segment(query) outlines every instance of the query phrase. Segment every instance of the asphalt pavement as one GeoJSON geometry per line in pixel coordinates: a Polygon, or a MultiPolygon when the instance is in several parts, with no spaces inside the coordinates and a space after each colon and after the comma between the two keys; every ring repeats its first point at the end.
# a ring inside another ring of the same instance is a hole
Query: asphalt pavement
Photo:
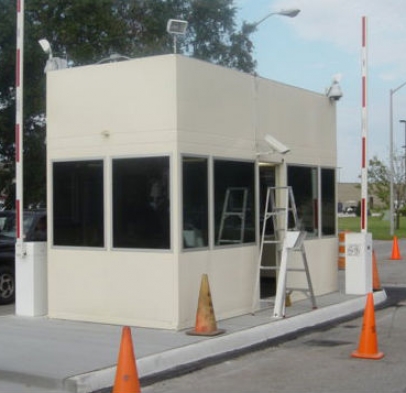
{"type": "MultiPolygon", "coordinates": [[[[14,315],[14,306],[0,306],[0,393],[7,392],[31,393],[92,392],[103,390],[113,385],[122,330],[121,326],[62,320],[43,317],[21,317],[14,315]]],[[[339,291],[330,294],[317,297],[317,310],[312,310],[309,299],[293,303],[286,311],[286,317],[282,319],[272,318],[273,308],[272,299],[263,303],[263,309],[257,313],[218,321],[218,327],[225,330],[224,334],[214,337],[189,336],[183,331],[174,331],[132,327],[132,335],[139,376],[142,384],[201,366],[206,363],[218,361],[242,351],[247,351],[260,346],[286,339],[312,329],[362,314],[365,306],[365,296],[345,295],[344,290],[345,271],[339,271],[339,291]]],[[[374,241],[373,247],[377,258],[379,275],[382,287],[394,288],[406,285],[406,260],[391,260],[393,242],[389,241],[374,241]]],[[[374,292],[375,305],[383,305],[387,300],[386,290],[374,292]]],[[[406,240],[398,240],[400,254],[406,256],[406,240]]]]}

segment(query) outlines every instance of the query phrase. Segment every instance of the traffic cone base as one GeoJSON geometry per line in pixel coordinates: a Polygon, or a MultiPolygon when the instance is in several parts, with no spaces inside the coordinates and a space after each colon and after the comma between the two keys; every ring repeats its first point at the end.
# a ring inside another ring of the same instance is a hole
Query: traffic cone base
{"type": "Polygon", "coordinates": [[[391,260],[400,260],[402,259],[400,253],[399,249],[397,236],[394,236],[393,241],[392,251],[391,260]]]}
{"type": "Polygon", "coordinates": [[[187,336],[188,335],[197,336],[214,336],[219,335],[225,332],[225,330],[223,329],[217,329],[213,331],[203,332],[205,331],[198,331],[194,329],[192,330],[186,331],[187,336]]]}
{"type": "Polygon", "coordinates": [[[195,328],[191,330],[185,333],[189,335],[210,336],[215,336],[221,334],[225,332],[225,330],[217,328],[211,296],[207,273],[202,275],[200,290],[199,295],[198,306],[196,315],[196,319],[195,328]]]}
{"type": "Polygon", "coordinates": [[[383,358],[385,353],[379,352],[375,354],[367,354],[361,353],[357,350],[356,350],[352,352],[351,356],[355,358],[370,359],[375,360],[379,360],[383,358]]]}
{"type": "Polygon", "coordinates": [[[131,334],[131,329],[128,327],[123,327],[122,331],[122,335],[119,353],[114,385],[112,393],[140,393],[141,391],[135,359],[131,334]]]}
{"type": "Polygon", "coordinates": [[[377,360],[384,358],[384,353],[378,351],[378,346],[376,330],[375,322],[374,309],[374,305],[373,294],[369,292],[367,299],[364,313],[363,322],[360,340],[359,344],[358,349],[352,352],[351,357],[357,358],[377,360]]]}

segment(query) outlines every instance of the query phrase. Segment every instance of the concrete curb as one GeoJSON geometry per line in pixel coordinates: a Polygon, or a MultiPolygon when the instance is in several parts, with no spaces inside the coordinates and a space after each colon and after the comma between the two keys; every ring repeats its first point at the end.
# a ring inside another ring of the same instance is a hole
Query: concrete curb
{"type": "MultiPolygon", "coordinates": [[[[332,322],[364,310],[366,301],[366,295],[358,298],[334,305],[317,309],[307,313],[258,326],[226,335],[213,337],[193,344],[137,359],[137,367],[140,378],[151,378],[156,375],[171,371],[194,363],[223,355],[232,352],[247,350],[251,347],[297,332],[306,328],[310,328],[332,322]]],[[[111,387],[115,379],[116,366],[68,378],[64,382],[64,386],[70,391],[81,393],[87,393],[111,387]]],[[[382,304],[387,298],[385,290],[374,293],[374,305],[382,304]]]]}

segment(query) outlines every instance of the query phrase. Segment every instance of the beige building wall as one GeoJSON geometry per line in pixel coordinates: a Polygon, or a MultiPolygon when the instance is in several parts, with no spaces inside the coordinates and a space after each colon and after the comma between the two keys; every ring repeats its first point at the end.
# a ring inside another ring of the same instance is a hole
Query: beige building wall
{"type": "MultiPolygon", "coordinates": [[[[335,168],[336,156],[335,123],[335,108],[325,96],[263,79],[178,55],[167,55],[108,64],[83,67],[48,73],[47,113],[48,135],[48,195],[50,239],[48,245],[49,317],[174,329],[192,326],[194,322],[201,274],[208,273],[217,320],[251,312],[254,295],[258,256],[258,244],[247,244],[237,247],[210,247],[206,250],[182,251],[181,202],[181,154],[198,154],[213,158],[227,158],[277,163],[280,182],[286,181],[286,163],[330,166],[335,168]],[[169,155],[171,168],[171,250],[116,250],[112,249],[111,160],[117,157],[137,157],[147,155],[169,155]],[[52,162],[102,157],[105,171],[105,248],[98,250],[52,246],[52,162]],[[268,154],[269,148],[263,138],[267,132],[292,148],[288,155],[268,154]]],[[[337,238],[308,240],[306,246],[316,293],[321,294],[337,289],[337,238]]]]}

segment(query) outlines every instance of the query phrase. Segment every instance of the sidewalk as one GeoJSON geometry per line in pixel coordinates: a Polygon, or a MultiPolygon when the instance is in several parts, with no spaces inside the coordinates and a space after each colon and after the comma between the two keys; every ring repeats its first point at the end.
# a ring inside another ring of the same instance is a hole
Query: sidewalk
{"type": "MultiPolygon", "coordinates": [[[[29,392],[64,392],[92,392],[112,386],[114,382],[115,370],[120,343],[122,327],[119,326],[51,319],[44,317],[15,317],[12,306],[2,306],[9,307],[9,314],[0,316],[0,388],[15,383],[24,384],[30,386],[29,392]]],[[[339,292],[317,297],[317,309],[312,311],[310,300],[296,302],[286,309],[286,318],[280,319],[273,318],[273,299],[262,305],[268,306],[254,315],[246,315],[225,320],[218,321],[218,327],[227,330],[223,335],[212,337],[189,336],[183,331],[173,331],[132,327],[132,335],[140,381],[161,377],[179,371],[183,368],[190,369],[195,364],[210,361],[272,341],[292,336],[304,330],[309,329],[341,319],[357,313],[361,315],[365,306],[365,296],[344,295],[344,271],[339,271],[339,292]]],[[[406,265],[404,261],[389,261],[391,242],[374,245],[374,247],[377,251],[378,266],[381,284],[401,285],[406,283],[406,265]]],[[[375,304],[382,304],[386,299],[385,291],[374,292],[375,304]]],[[[401,241],[401,252],[406,252],[406,242],[401,241]]]]}

